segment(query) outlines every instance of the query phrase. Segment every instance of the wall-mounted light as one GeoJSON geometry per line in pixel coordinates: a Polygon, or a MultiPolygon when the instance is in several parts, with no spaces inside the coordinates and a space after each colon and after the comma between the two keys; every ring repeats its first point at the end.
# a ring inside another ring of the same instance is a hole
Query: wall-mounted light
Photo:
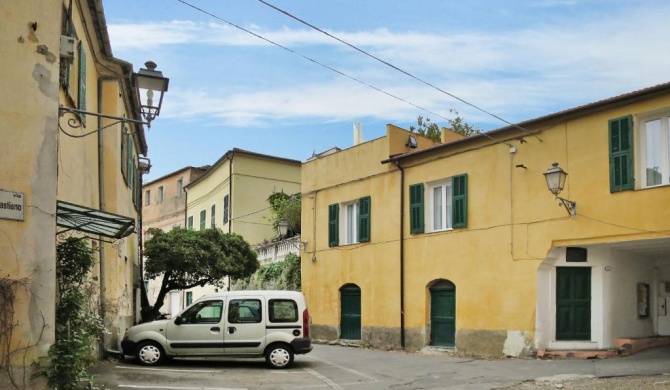
{"type": "Polygon", "coordinates": [[[406,145],[408,147],[413,149],[418,147],[417,141],[415,137],[416,136],[410,135],[408,138],[406,145]]]}
{"type": "MultiPolygon", "coordinates": [[[[71,134],[65,131],[59,123],[59,128],[67,135],[74,138],[81,138],[116,125],[120,123],[125,124],[129,123],[146,125],[150,127],[151,121],[157,117],[160,112],[164,93],[167,91],[169,79],[162,76],[162,72],[155,70],[156,64],[150,61],[144,64],[150,69],[142,69],[136,74],[132,75],[135,82],[135,91],[140,103],[140,113],[145,121],[125,117],[121,117],[77,109],[60,105],[59,108],[59,117],[63,117],[66,113],[73,115],[66,120],[70,128],[78,128],[86,125],[82,119],[87,115],[114,120],[113,122],[94,130],[78,135],[71,134]],[[160,93],[158,97],[154,96],[156,92],[160,93]],[[142,96],[146,97],[142,101],[142,96]]],[[[127,134],[133,133],[124,126],[121,126],[122,130],[127,134]]]]}
{"type": "MultiPolygon", "coordinates": [[[[289,228],[289,223],[285,220],[280,220],[278,223],[277,227],[281,238],[283,238],[288,234],[289,228]]],[[[303,245],[306,247],[307,241],[298,241],[298,243],[296,246],[299,251],[303,245]]],[[[291,241],[290,242],[295,245],[295,242],[291,241]]]]}
{"type": "Polygon", "coordinates": [[[570,215],[574,218],[576,218],[576,202],[565,199],[558,196],[563,189],[568,175],[568,173],[558,166],[558,163],[553,163],[551,168],[548,169],[544,174],[548,189],[553,194],[560,204],[564,206],[570,215]]]}
{"type": "Polygon", "coordinates": [[[146,68],[141,68],[138,73],[133,74],[135,85],[140,103],[140,108],[141,114],[144,118],[148,127],[151,127],[151,121],[159,115],[162,104],[164,93],[168,91],[169,79],[164,77],[161,71],[156,70],[157,64],[151,60],[145,63],[146,68]]]}

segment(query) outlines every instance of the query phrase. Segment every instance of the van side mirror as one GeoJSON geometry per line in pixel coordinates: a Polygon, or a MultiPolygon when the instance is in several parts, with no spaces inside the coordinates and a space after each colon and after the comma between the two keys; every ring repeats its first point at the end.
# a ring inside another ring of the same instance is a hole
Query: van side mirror
{"type": "Polygon", "coordinates": [[[181,325],[184,321],[183,322],[183,317],[179,316],[177,316],[174,321],[174,324],[177,325],[181,325]]]}

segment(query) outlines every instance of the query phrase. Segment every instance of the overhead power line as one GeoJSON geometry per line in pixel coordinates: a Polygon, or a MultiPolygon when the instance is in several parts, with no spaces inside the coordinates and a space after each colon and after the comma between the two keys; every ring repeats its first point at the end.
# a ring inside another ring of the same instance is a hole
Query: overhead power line
{"type": "Polygon", "coordinates": [[[280,44],[231,22],[203,9],[191,4],[184,0],[176,0],[179,2],[211,17],[238,29],[254,36],[271,44],[301,57],[311,62],[366,86],[395,99],[448,121],[449,118],[428,109],[420,106],[400,97],[372,85],[318,61],[280,44]]]}
{"type": "Polygon", "coordinates": [[[415,76],[412,74],[358,47],[341,39],[314,25],[264,0],[256,0],[261,3],[323,34],[341,43],[346,45],[355,50],[393,69],[406,75],[411,78],[432,88],[484,113],[501,121],[511,126],[518,128],[527,133],[532,133],[528,130],[484,109],[468,101],[438,87],[431,83],[415,76]]]}

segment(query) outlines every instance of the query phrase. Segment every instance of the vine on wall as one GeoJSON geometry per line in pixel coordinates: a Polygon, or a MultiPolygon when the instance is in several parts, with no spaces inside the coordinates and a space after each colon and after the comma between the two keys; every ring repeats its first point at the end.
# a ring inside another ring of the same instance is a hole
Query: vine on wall
{"type": "Polygon", "coordinates": [[[261,266],[255,274],[248,278],[236,280],[231,287],[232,290],[292,290],[301,291],[300,257],[293,253],[289,253],[283,261],[269,264],[261,266]]]}
{"type": "Polygon", "coordinates": [[[94,250],[90,248],[86,239],[70,237],[58,244],[56,273],[57,283],[57,296],[55,338],[55,343],[50,347],[46,361],[40,363],[36,374],[46,376],[48,386],[61,390],[78,389],[81,382],[91,382],[91,377],[87,370],[95,361],[93,353],[97,340],[104,328],[103,320],[96,312],[96,301],[90,297],[99,295],[91,292],[96,288],[87,276],[94,265],[94,250]]]}

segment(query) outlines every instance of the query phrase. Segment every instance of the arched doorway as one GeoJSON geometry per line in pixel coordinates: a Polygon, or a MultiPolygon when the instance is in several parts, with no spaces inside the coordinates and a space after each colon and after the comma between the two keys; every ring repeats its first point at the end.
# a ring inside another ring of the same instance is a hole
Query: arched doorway
{"type": "Polygon", "coordinates": [[[361,290],[356,284],[347,284],[340,288],[341,307],[340,334],[340,339],[361,340],[361,290]]]}
{"type": "Polygon", "coordinates": [[[429,288],[430,294],[430,317],[431,321],[430,346],[440,346],[451,347],[455,346],[455,322],[456,318],[455,309],[455,294],[456,290],[455,285],[451,282],[446,280],[442,280],[435,283],[429,288]]]}

